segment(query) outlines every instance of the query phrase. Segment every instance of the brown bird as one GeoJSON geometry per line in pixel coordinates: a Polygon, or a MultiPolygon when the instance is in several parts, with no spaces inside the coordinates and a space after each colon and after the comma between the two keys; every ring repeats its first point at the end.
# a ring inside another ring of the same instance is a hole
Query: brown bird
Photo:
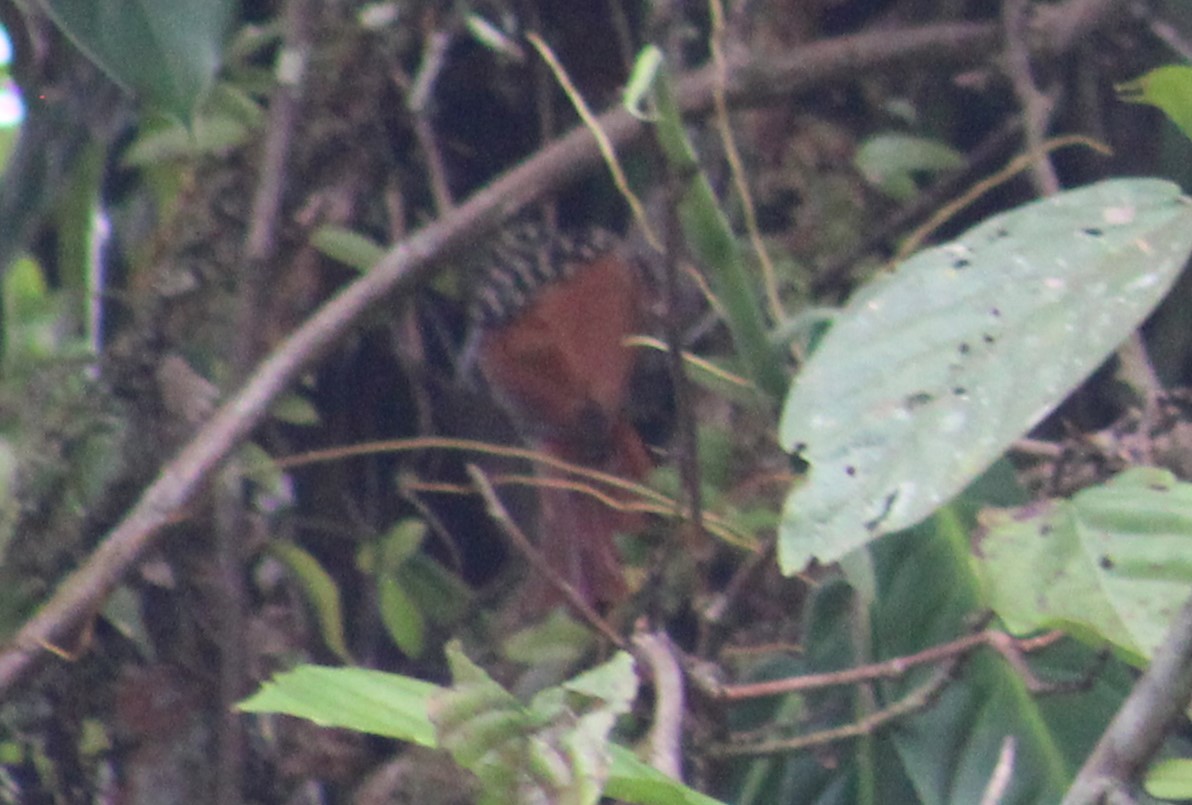
{"type": "MultiPolygon", "coordinates": [[[[652,467],[645,445],[624,410],[634,363],[634,351],[623,342],[641,326],[645,285],[635,264],[624,256],[614,235],[599,229],[572,236],[552,234],[538,227],[521,227],[506,233],[479,275],[472,298],[471,315],[478,334],[476,359],[481,372],[532,448],[556,458],[634,480],[642,480],[652,467]]],[[[538,489],[539,513],[537,528],[540,549],[552,568],[591,604],[611,604],[623,599],[626,588],[613,534],[635,528],[638,518],[576,491],[543,486],[538,489]]],[[[530,607],[541,608],[560,602],[561,594],[540,578],[526,592],[530,607]]],[[[537,472],[546,478],[555,473],[541,465],[537,472]]]]}

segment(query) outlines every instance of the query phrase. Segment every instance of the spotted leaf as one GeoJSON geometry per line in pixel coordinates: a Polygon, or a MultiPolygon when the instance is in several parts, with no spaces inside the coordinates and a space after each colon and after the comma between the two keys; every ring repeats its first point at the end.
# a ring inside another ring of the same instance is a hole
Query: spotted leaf
{"type": "Polygon", "coordinates": [[[1175,185],[1157,179],[1109,180],[1029,204],[987,220],[954,241],[925,251],[861,289],[849,302],[790,388],[779,429],[783,446],[810,463],[809,476],[788,495],[780,531],[780,560],[785,572],[798,572],[812,557],[831,562],[876,537],[915,525],[959,492],[1050,411],[1124,340],[1163,298],[1192,250],[1192,206],[1175,185]]]}

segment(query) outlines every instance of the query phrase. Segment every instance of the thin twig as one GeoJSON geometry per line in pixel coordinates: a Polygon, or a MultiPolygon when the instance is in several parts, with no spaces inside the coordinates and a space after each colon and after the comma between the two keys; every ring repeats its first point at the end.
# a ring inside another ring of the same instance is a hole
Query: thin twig
{"type": "Polygon", "coordinates": [[[727,685],[711,694],[720,699],[731,702],[836,686],[850,685],[873,680],[897,678],[917,666],[945,661],[966,655],[978,646],[987,645],[1001,652],[1005,639],[1013,642],[1017,650],[1026,653],[1043,648],[1057,641],[1063,634],[1059,632],[1051,632],[1035,638],[1016,639],[994,630],[984,630],[913,654],[843,670],[740,685],[727,685]]]}
{"type": "Polygon", "coordinates": [[[1041,154],[1049,153],[1063,147],[1082,145],[1107,156],[1113,153],[1108,146],[1084,135],[1067,135],[1054,138],[1043,144],[1039,153],[1028,152],[1018,155],[993,175],[977,183],[951,202],[940,209],[906,238],[898,251],[895,259],[902,259],[917,249],[930,234],[956,215],[959,211],[990,191],[1010,180],[1037,160],[1041,154]]]}
{"type": "Polygon", "coordinates": [[[1178,29],[1167,20],[1158,18],[1148,3],[1140,2],[1135,4],[1135,12],[1145,17],[1151,33],[1186,61],[1192,61],[1192,42],[1178,29]]]}
{"type": "Polygon", "coordinates": [[[475,464],[468,464],[466,469],[478,492],[485,502],[488,513],[519,551],[528,559],[535,571],[545,577],[552,587],[558,590],[577,613],[618,648],[627,650],[626,642],[568,581],[558,574],[542,554],[533,544],[508,513],[485,474],[475,464]]]}
{"type": "Polygon", "coordinates": [[[1027,44],[1030,0],[1004,0],[1002,7],[1002,19],[1006,40],[1006,70],[1022,108],[1027,153],[1038,156],[1031,163],[1031,171],[1036,190],[1043,197],[1053,195],[1060,190],[1059,179],[1049,158],[1043,153],[1043,145],[1056,104],[1054,97],[1050,97],[1038,88],[1033,75],[1031,54],[1027,44]]]}
{"type": "Polygon", "coordinates": [[[527,38],[550,68],[584,124],[594,136],[617,189],[629,205],[645,239],[654,249],[661,249],[661,245],[651,226],[642,203],[633,190],[616,154],[616,148],[608,134],[603,129],[600,121],[590,108],[547,43],[536,34],[528,33],[527,38]]]}
{"type": "Polygon", "coordinates": [[[431,101],[436,82],[446,63],[446,56],[455,36],[455,30],[436,28],[427,37],[418,71],[407,97],[406,105],[413,119],[414,132],[426,163],[430,187],[436,210],[441,216],[454,208],[454,201],[447,182],[445,165],[431,118],[431,101]]]}
{"type": "Polygon", "coordinates": [[[728,66],[724,47],[727,34],[722,0],[709,0],[712,24],[709,42],[713,66],[717,72],[717,80],[713,86],[714,121],[719,133],[733,182],[740,200],[745,226],[753,249],[759,261],[766,296],[774,322],[783,321],[785,314],[778,288],[776,271],[763,241],[757,219],[756,209],[746,176],[745,167],[732,130],[726,88],[728,76],[728,66]]]}
{"type": "Polygon", "coordinates": [[[960,657],[953,657],[937,668],[928,680],[894,703],[871,713],[862,719],[840,727],[823,730],[795,737],[745,743],[729,743],[714,745],[707,753],[709,757],[718,758],[788,753],[872,734],[888,723],[926,709],[932,705],[951,680],[954,672],[960,661],[960,657]]]}

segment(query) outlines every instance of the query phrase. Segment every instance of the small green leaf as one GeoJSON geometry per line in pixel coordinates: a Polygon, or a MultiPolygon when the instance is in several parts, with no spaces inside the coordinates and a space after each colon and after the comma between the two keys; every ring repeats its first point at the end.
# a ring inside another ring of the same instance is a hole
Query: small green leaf
{"type": "Polygon", "coordinates": [[[632,658],[627,652],[618,652],[612,659],[575,677],[562,685],[565,690],[582,695],[591,699],[606,702],[612,711],[618,714],[627,712],[637,691],[637,679],[632,658]]]}
{"type": "Polygon", "coordinates": [[[556,609],[545,619],[510,636],[503,644],[503,652],[508,659],[527,665],[554,664],[564,665],[574,663],[593,647],[594,639],[591,631],[568,615],[561,609],[556,609]]]}
{"type": "Polygon", "coordinates": [[[1148,770],[1144,782],[1144,788],[1151,796],[1165,800],[1185,800],[1192,799],[1192,760],[1180,758],[1159,761],[1148,770]]]}
{"type": "Polygon", "coordinates": [[[885,133],[873,136],[866,140],[857,151],[854,161],[866,180],[897,201],[908,201],[918,193],[917,178],[921,175],[941,172],[962,167],[966,161],[960,152],[937,140],[896,133],[885,133]]]}
{"type": "Polygon", "coordinates": [[[780,426],[781,444],[810,463],[809,476],[786,498],[778,553],[785,573],[799,572],[813,556],[829,563],[880,535],[912,527],[954,496],[1057,405],[1117,347],[1165,295],[1192,251],[1192,208],[1174,184],[1156,179],[1110,180],[1035,202],[989,219],[953,242],[925,251],[855,293],[801,371],[786,400],[780,426]]]}
{"type": "Polygon", "coordinates": [[[1144,665],[1163,638],[1174,612],[1178,610],[1192,583],[1192,484],[1181,483],[1165,470],[1138,467],[1120,474],[1105,485],[1082,490],[1071,499],[1032,504],[1016,510],[987,511],[982,518],[983,531],[976,545],[977,556],[987,582],[991,607],[1016,634],[1047,628],[1061,628],[1098,643],[1107,640],[1135,665],[1144,665]]]}
{"type": "Polygon", "coordinates": [[[653,120],[653,115],[648,110],[652,88],[663,65],[662,50],[655,45],[649,45],[640,51],[635,61],[628,81],[622,95],[622,104],[631,115],[640,120],[653,120]]]}
{"type": "Polygon", "coordinates": [[[407,564],[416,556],[427,530],[424,522],[415,518],[406,518],[399,521],[376,542],[363,546],[358,559],[358,567],[375,578],[378,598],[378,606],[382,620],[392,640],[409,657],[421,657],[425,647],[426,620],[423,607],[404,583],[407,574],[402,572],[407,564]]]}
{"type": "Polygon", "coordinates": [[[1192,139],[1192,66],[1169,65],[1157,68],[1135,79],[1115,86],[1120,99],[1130,102],[1151,105],[1160,108],[1188,138],[1192,139]]]}
{"type": "Polygon", "coordinates": [[[312,243],[319,252],[361,272],[366,272],[382,258],[384,250],[371,239],[357,232],[341,227],[328,225],[319,228],[312,234],[312,243]]]}
{"type": "Polygon", "coordinates": [[[402,518],[380,540],[381,557],[380,566],[386,572],[396,572],[405,562],[416,554],[424,541],[427,531],[426,522],[416,518],[402,518]]]}
{"type": "Polygon", "coordinates": [[[377,579],[378,605],[382,620],[391,638],[400,650],[408,656],[414,658],[421,657],[425,647],[425,621],[420,611],[400,584],[391,576],[382,576],[377,579]]]}
{"type": "Polygon", "coordinates": [[[272,416],[284,423],[301,426],[311,426],[316,425],[320,422],[319,413],[313,404],[306,398],[296,393],[291,393],[282,396],[274,402],[270,410],[272,416]]]}
{"type": "Polygon", "coordinates": [[[605,795],[612,799],[644,805],[722,805],[720,801],[692,789],[643,762],[627,748],[619,745],[611,745],[611,764],[608,781],[605,787],[605,795]]]}
{"type": "Polygon", "coordinates": [[[287,541],[275,541],[269,545],[269,551],[287,567],[302,589],[307,601],[316,614],[324,642],[339,657],[350,662],[351,658],[345,640],[340,592],[334,581],[312,554],[295,544],[287,541]]]}
{"type": "Polygon", "coordinates": [[[518,63],[525,61],[525,54],[519,44],[502,30],[478,14],[474,13],[469,13],[464,16],[465,27],[474,39],[481,45],[518,63]]]}
{"type": "Polygon", "coordinates": [[[401,565],[397,572],[397,580],[415,603],[424,617],[432,623],[442,626],[450,626],[458,622],[469,612],[474,596],[472,589],[459,578],[429,556],[420,553],[412,556],[401,565]]]}

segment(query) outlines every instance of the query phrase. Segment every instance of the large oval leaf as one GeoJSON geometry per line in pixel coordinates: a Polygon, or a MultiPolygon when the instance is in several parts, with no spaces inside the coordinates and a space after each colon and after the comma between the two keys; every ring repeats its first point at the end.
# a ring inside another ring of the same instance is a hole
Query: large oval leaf
{"type": "Polygon", "coordinates": [[[115,81],[163,111],[188,123],[199,100],[211,84],[220,65],[225,36],[236,8],[232,0],[45,0],[44,6],[55,22],[87,56],[115,81]]]}
{"type": "Polygon", "coordinates": [[[879,535],[913,526],[954,496],[1044,416],[1107,357],[1164,296],[1192,250],[1192,208],[1175,185],[1160,180],[1110,180],[1029,204],[986,221],[954,242],[925,251],[854,295],[798,377],[788,396],[780,425],[781,444],[810,462],[810,476],[787,498],[780,534],[780,560],[785,572],[798,572],[812,557],[831,562],[879,535]]]}

